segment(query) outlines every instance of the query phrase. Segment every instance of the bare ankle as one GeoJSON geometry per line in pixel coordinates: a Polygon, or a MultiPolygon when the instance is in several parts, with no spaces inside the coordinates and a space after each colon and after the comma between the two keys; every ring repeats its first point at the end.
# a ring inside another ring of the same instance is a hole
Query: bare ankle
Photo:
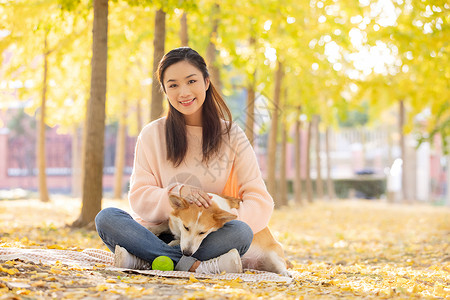
{"type": "Polygon", "coordinates": [[[194,263],[189,270],[191,272],[195,272],[195,271],[198,267],[200,265],[200,261],[198,261],[194,262],[194,263]]]}

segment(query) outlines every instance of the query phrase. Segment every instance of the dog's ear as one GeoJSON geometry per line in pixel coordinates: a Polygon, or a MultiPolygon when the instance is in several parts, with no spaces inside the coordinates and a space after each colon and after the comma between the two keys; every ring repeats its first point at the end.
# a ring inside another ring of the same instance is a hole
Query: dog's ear
{"type": "Polygon", "coordinates": [[[242,201],[242,199],[232,197],[228,196],[221,195],[219,196],[227,200],[230,207],[231,208],[239,208],[242,201]]]}
{"type": "Polygon", "coordinates": [[[188,207],[189,205],[189,203],[184,199],[178,196],[174,195],[170,195],[169,197],[170,203],[173,209],[183,209],[188,207]]]}
{"type": "Polygon", "coordinates": [[[214,219],[219,222],[223,224],[227,223],[228,222],[237,218],[237,216],[226,211],[221,211],[221,212],[214,214],[214,219]]]}

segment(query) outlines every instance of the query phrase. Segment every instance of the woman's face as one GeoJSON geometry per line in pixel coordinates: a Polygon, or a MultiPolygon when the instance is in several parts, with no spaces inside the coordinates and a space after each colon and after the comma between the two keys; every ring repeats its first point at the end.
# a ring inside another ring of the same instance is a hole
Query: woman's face
{"type": "Polygon", "coordinates": [[[201,71],[187,61],[181,61],[168,67],[165,71],[163,77],[163,83],[165,91],[170,103],[174,108],[185,116],[187,126],[188,125],[197,126],[201,126],[202,106],[205,100],[206,92],[209,87],[209,78],[204,78],[201,71]]]}

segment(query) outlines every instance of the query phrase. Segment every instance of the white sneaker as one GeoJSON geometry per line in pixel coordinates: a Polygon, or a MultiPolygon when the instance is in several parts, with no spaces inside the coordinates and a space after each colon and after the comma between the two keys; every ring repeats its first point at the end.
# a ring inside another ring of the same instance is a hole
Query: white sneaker
{"type": "Polygon", "coordinates": [[[230,251],[220,256],[200,263],[196,270],[196,273],[211,274],[219,274],[223,272],[230,273],[241,273],[243,272],[241,259],[239,253],[236,249],[231,249],[230,251]]]}
{"type": "Polygon", "coordinates": [[[125,248],[121,247],[117,244],[115,248],[114,265],[115,267],[132,269],[149,270],[151,269],[151,264],[144,260],[139,258],[134,255],[130,254],[125,248]]]}

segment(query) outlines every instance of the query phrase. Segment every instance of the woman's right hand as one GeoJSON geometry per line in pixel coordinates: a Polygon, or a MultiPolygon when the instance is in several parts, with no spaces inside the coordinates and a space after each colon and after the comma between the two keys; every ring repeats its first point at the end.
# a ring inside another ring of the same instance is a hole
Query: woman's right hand
{"type": "Polygon", "coordinates": [[[172,190],[172,193],[181,197],[186,200],[191,204],[195,203],[195,204],[199,206],[203,206],[207,208],[211,205],[212,201],[211,198],[206,192],[199,188],[191,185],[188,185],[182,184],[177,186],[177,188],[172,190]],[[174,191],[178,189],[178,192],[174,191]]]}

